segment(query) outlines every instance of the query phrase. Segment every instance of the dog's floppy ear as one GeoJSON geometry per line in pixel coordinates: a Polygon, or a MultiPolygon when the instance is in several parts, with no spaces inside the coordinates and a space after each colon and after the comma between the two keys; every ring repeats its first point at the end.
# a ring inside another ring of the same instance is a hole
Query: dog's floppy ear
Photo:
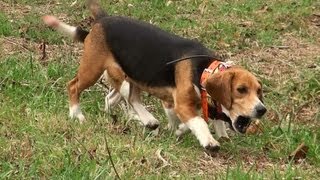
{"type": "Polygon", "coordinates": [[[259,79],[258,82],[260,84],[261,90],[260,89],[261,93],[260,91],[258,95],[259,100],[263,103],[263,88],[262,83],[259,79]]]}
{"type": "Polygon", "coordinates": [[[212,99],[216,101],[224,106],[228,109],[231,109],[232,103],[232,81],[234,76],[234,72],[230,72],[226,71],[228,72],[222,72],[215,74],[214,74],[209,77],[204,85],[205,88],[208,93],[212,98],[212,99]]]}

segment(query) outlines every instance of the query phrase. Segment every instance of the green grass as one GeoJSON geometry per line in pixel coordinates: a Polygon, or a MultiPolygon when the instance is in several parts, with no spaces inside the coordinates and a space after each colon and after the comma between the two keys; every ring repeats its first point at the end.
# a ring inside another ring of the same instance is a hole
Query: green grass
{"type": "Polygon", "coordinates": [[[6,15],[1,12],[0,13],[0,25],[1,23],[0,32],[0,36],[12,36],[16,35],[16,32],[15,32],[13,27],[10,22],[6,16],[6,15]]]}
{"type": "Polygon", "coordinates": [[[63,0],[58,2],[17,0],[17,1],[3,1],[0,5],[6,4],[0,14],[0,175],[0,179],[113,179],[115,176],[106,147],[107,142],[112,152],[112,158],[122,179],[168,179],[172,178],[187,179],[290,179],[298,178],[315,180],[320,172],[320,131],[320,111],[319,107],[320,87],[320,61],[318,51],[320,34],[317,27],[311,25],[309,18],[313,13],[317,13],[318,4],[313,1],[297,1],[287,0],[279,2],[271,0],[265,1],[211,1],[173,1],[168,6],[167,1],[148,1],[132,0],[103,2],[103,6],[111,15],[123,15],[150,22],[168,31],[203,42],[206,46],[227,54],[232,54],[231,58],[256,74],[263,82],[268,113],[263,120],[263,133],[258,135],[240,136],[230,132],[232,142],[222,142],[222,148],[217,157],[206,156],[194,136],[188,133],[182,140],[178,141],[173,133],[164,129],[167,122],[159,101],[144,94],[144,102],[161,122],[161,129],[158,136],[143,128],[135,121],[128,121],[120,106],[110,113],[116,115],[116,121],[111,118],[109,113],[103,112],[104,104],[104,87],[95,86],[84,92],[81,97],[82,107],[88,121],[81,125],[76,121],[68,118],[68,107],[66,84],[76,74],[81,45],[74,43],[48,28],[41,22],[40,17],[45,14],[54,14],[66,21],[77,24],[90,14],[84,7],[84,3],[79,1],[71,8],[72,0],[63,0]],[[303,141],[309,148],[306,159],[299,163],[288,161],[288,156],[303,141]],[[287,49],[275,49],[269,47],[283,45],[283,40],[292,41],[298,40],[299,46],[287,49]],[[44,61],[40,59],[42,53],[38,48],[43,41],[47,42],[47,57],[44,61]],[[161,150],[161,155],[171,164],[163,168],[163,163],[156,155],[157,150],[161,150]],[[30,6],[32,10],[26,11],[30,6]]]}

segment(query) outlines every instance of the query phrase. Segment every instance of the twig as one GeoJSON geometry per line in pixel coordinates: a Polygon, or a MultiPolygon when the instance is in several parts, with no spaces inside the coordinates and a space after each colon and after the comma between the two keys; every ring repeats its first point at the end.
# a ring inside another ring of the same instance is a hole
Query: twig
{"type": "Polygon", "coordinates": [[[291,47],[287,46],[271,46],[271,48],[284,49],[289,49],[291,47]]]}
{"type": "MultiPolygon", "coordinates": [[[[79,141],[80,140],[75,137],[73,137],[82,147],[85,151],[85,153],[88,153],[91,159],[94,159],[94,157],[90,151],[89,152],[85,145],[81,142],[79,141]]],[[[74,128],[71,126],[70,126],[73,131],[76,132],[74,128]]],[[[96,160],[98,164],[100,164],[98,160],[96,160]]]]}
{"type": "Polygon", "coordinates": [[[76,137],[73,138],[84,148],[85,152],[89,154],[90,158],[94,159],[92,158],[94,158],[92,154],[90,153],[89,152],[85,145],[79,141],[76,137]]]}
{"type": "Polygon", "coordinates": [[[160,167],[163,168],[167,166],[170,165],[161,155],[161,149],[158,149],[156,152],[157,157],[163,162],[163,165],[160,167]]]}
{"type": "Polygon", "coordinates": [[[24,45],[13,41],[6,37],[3,37],[6,41],[12,44],[17,45],[28,51],[33,52],[32,50],[28,48],[24,45]]]}
{"type": "Polygon", "coordinates": [[[302,142],[289,156],[288,158],[290,161],[293,160],[296,162],[299,160],[304,159],[306,158],[308,150],[309,150],[309,147],[304,144],[306,143],[302,142]]]}
{"type": "Polygon", "coordinates": [[[42,55],[40,59],[42,61],[44,61],[47,55],[46,54],[46,42],[44,41],[40,46],[40,50],[42,50],[42,55]]]}
{"type": "Polygon", "coordinates": [[[273,65],[271,70],[268,75],[269,79],[270,77],[273,73],[275,66],[276,65],[273,65]]]}
{"type": "Polygon", "coordinates": [[[116,177],[121,180],[121,179],[115,167],[111,154],[110,150],[108,146],[108,143],[105,132],[104,131],[104,136],[105,144],[109,157],[111,163],[114,170],[116,174],[116,177]]]}

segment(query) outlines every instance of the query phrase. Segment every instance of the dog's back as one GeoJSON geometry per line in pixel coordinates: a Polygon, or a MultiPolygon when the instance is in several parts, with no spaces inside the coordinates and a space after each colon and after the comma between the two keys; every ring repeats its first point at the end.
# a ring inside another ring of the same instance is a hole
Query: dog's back
{"type": "Polygon", "coordinates": [[[102,25],[106,42],[115,58],[126,73],[129,76],[137,81],[154,86],[174,86],[174,65],[166,65],[166,63],[179,58],[196,54],[206,55],[210,56],[212,53],[199,43],[195,41],[186,39],[164,31],[156,27],[146,23],[129,18],[109,16],[100,19],[96,22],[102,25]]]}

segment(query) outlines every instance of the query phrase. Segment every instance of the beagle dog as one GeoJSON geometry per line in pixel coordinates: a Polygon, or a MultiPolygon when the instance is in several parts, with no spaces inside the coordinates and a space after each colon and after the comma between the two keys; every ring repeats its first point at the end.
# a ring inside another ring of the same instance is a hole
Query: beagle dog
{"type": "Polygon", "coordinates": [[[218,137],[227,137],[224,121],[227,121],[236,132],[244,133],[253,118],[261,118],[267,111],[262,101],[262,85],[253,74],[243,68],[235,66],[230,67],[217,60],[213,52],[198,42],[181,37],[164,31],[150,24],[126,17],[110,16],[102,10],[96,1],[92,0],[88,2],[88,6],[94,18],[94,22],[89,32],[82,29],[61,22],[52,16],[44,16],[43,20],[49,26],[71,37],[76,40],[84,43],[84,50],[76,76],[67,85],[69,97],[70,116],[78,118],[81,122],[86,120],[80,108],[79,98],[82,91],[96,83],[104,71],[114,89],[106,98],[109,106],[114,106],[122,96],[130,104],[139,117],[140,121],[148,128],[153,129],[159,127],[159,121],[149,112],[143,106],[140,99],[140,92],[145,91],[161,100],[169,121],[169,127],[175,129],[178,125],[177,135],[183,134],[186,130],[190,130],[208,152],[216,152],[220,147],[219,142],[214,139],[210,132],[205,119],[219,118],[213,121],[218,137]],[[199,109],[203,110],[204,117],[199,115],[199,109]]]}

